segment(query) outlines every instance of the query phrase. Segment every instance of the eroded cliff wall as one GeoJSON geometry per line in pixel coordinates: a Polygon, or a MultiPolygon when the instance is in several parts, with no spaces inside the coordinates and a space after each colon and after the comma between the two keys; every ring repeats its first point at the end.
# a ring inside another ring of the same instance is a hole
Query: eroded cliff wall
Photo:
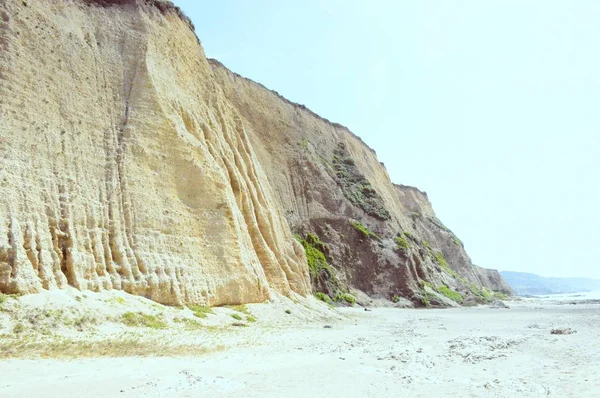
{"type": "Polygon", "coordinates": [[[257,83],[233,73],[216,60],[210,60],[216,79],[228,99],[243,117],[248,126],[252,143],[260,158],[277,199],[293,231],[298,234],[310,251],[318,249],[325,255],[340,283],[331,280],[331,272],[323,267],[311,267],[314,288],[330,294],[339,289],[339,285],[354,287],[368,294],[389,298],[405,296],[416,302],[431,301],[426,298],[448,288],[464,295],[483,296],[483,289],[500,290],[501,286],[482,274],[472,263],[461,242],[436,216],[426,194],[416,188],[393,184],[384,166],[378,160],[375,152],[345,127],[322,118],[301,105],[293,103],[257,83]]]}
{"type": "Polygon", "coordinates": [[[328,121],[256,83],[232,73],[216,61],[207,60],[190,23],[172,3],[158,0],[1,0],[0,5],[0,238],[0,292],[25,293],[71,285],[83,290],[121,289],[167,304],[200,303],[212,305],[263,301],[274,291],[289,296],[318,290],[332,295],[352,289],[388,298],[404,295],[417,303],[427,301],[444,287],[465,295],[478,294],[486,288],[498,291],[498,281],[483,275],[471,262],[460,241],[437,218],[425,194],[414,188],[394,185],[372,150],[343,126],[328,121]]]}
{"type": "Polygon", "coordinates": [[[8,0],[1,2],[0,55],[1,124],[0,129],[0,292],[25,293],[71,285],[84,290],[121,289],[164,303],[194,302],[212,304],[262,301],[269,297],[269,287],[287,296],[293,292],[306,295],[310,290],[304,253],[281,216],[272,191],[253,150],[240,116],[227,102],[212,78],[212,71],[192,30],[171,6],[159,8],[151,1],[90,1],[46,0],[34,1],[8,0]]]}

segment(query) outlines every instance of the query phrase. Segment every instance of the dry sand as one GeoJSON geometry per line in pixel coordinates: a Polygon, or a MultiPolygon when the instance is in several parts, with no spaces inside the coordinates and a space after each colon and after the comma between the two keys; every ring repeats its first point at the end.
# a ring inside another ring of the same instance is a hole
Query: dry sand
{"type": "MultiPolygon", "coordinates": [[[[442,396],[465,397],[600,397],[600,305],[574,297],[563,301],[532,299],[507,302],[511,309],[493,309],[488,306],[446,309],[413,309],[381,308],[366,312],[360,308],[312,311],[297,304],[292,308],[288,302],[248,306],[259,321],[248,327],[230,328],[203,334],[202,342],[206,347],[222,345],[224,349],[202,355],[185,357],[101,358],[65,360],[43,359],[11,359],[0,361],[0,397],[311,397],[318,396],[351,397],[429,397],[442,396]],[[575,334],[561,335],[550,334],[554,328],[570,328],[576,330],[575,334]],[[285,314],[284,308],[291,308],[291,314],[285,314]]],[[[168,340],[170,331],[160,331],[168,340]]]]}

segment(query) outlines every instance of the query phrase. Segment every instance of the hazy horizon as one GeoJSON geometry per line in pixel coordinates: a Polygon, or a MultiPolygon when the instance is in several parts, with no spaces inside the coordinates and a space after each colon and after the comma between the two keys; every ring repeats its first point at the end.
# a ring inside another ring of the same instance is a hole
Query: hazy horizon
{"type": "Polygon", "coordinates": [[[232,70],[254,80],[330,120],[345,125],[375,150],[395,183],[413,185],[427,192],[438,217],[460,237],[475,264],[504,271],[528,272],[547,277],[599,277],[600,191],[596,183],[600,176],[600,112],[596,111],[600,98],[600,50],[600,4],[592,1],[569,2],[551,1],[477,1],[441,2],[434,7],[423,2],[391,1],[311,0],[300,3],[261,0],[206,2],[174,0],[193,21],[207,56],[216,58],[232,70]]]}
{"type": "Polygon", "coordinates": [[[568,279],[589,279],[596,280],[600,281],[600,278],[581,276],[576,276],[578,275],[573,276],[561,277],[547,276],[534,273],[532,273],[525,271],[504,270],[500,270],[498,271],[502,273],[511,272],[522,273],[535,275],[546,278],[568,279]]]}

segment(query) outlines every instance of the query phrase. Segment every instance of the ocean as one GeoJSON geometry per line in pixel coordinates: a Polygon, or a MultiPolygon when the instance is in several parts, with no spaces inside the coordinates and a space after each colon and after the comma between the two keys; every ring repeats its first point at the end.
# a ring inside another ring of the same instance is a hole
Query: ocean
{"type": "Polygon", "coordinates": [[[558,301],[587,300],[595,299],[600,301],[600,291],[596,291],[594,292],[582,292],[576,293],[558,294],[554,294],[533,296],[540,299],[558,301]]]}

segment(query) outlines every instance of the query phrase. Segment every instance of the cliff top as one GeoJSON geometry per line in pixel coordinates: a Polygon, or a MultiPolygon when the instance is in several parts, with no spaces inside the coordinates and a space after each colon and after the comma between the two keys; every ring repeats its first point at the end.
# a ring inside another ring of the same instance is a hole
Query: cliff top
{"type": "Polygon", "coordinates": [[[176,15],[189,26],[191,30],[195,33],[195,27],[190,18],[186,16],[180,8],[168,0],[81,0],[88,5],[94,5],[102,7],[107,7],[125,5],[148,5],[156,8],[163,14],[170,12],[174,13],[176,15]]]}
{"type": "MultiPolygon", "coordinates": [[[[262,84],[234,72],[228,68],[221,62],[213,58],[206,58],[211,65],[222,68],[237,78],[240,78],[252,83],[272,93],[280,99],[295,108],[305,112],[331,126],[342,130],[350,134],[364,144],[366,148],[376,155],[376,151],[364,142],[362,138],[354,133],[347,127],[337,122],[333,122],[322,116],[316,113],[304,105],[292,101],[286,98],[276,91],[268,88],[262,84]]],[[[172,12],[188,25],[195,35],[195,26],[189,17],[183,13],[181,9],[168,0],[81,0],[88,5],[95,5],[103,7],[108,7],[122,5],[141,5],[143,4],[155,7],[163,14],[172,12]]],[[[200,44],[200,40],[197,35],[196,36],[200,44]]]]}
{"type": "Polygon", "coordinates": [[[243,79],[275,95],[281,100],[297,109],[301,110],[331,126],[342,130],[348,133],[360,141],[368,149],[374,154],[376,155],[376,151],[367,144],[366,144],[362,138],[354,133],[347,127],[337,122],[333,122],[322,116],[316,113],[304,105],[292,101],[283,96],[278,92],[268,88],[262,84],[251,79],[243,76],[233,71],[227,67],[221,62],[213,58],[206,58],[213,67],[218,67],[223,69],[237,78],[243,79]]]}
{"type": "Polygon", "coordinates": [[[399,184],[394,183],[393,185],[399,189],[404,190],[408,190],[415,191],[421,194],[427,199],[428,199],[428,197],[427,192],[423,191],[416,187],[407,185],[399,184]]]}

